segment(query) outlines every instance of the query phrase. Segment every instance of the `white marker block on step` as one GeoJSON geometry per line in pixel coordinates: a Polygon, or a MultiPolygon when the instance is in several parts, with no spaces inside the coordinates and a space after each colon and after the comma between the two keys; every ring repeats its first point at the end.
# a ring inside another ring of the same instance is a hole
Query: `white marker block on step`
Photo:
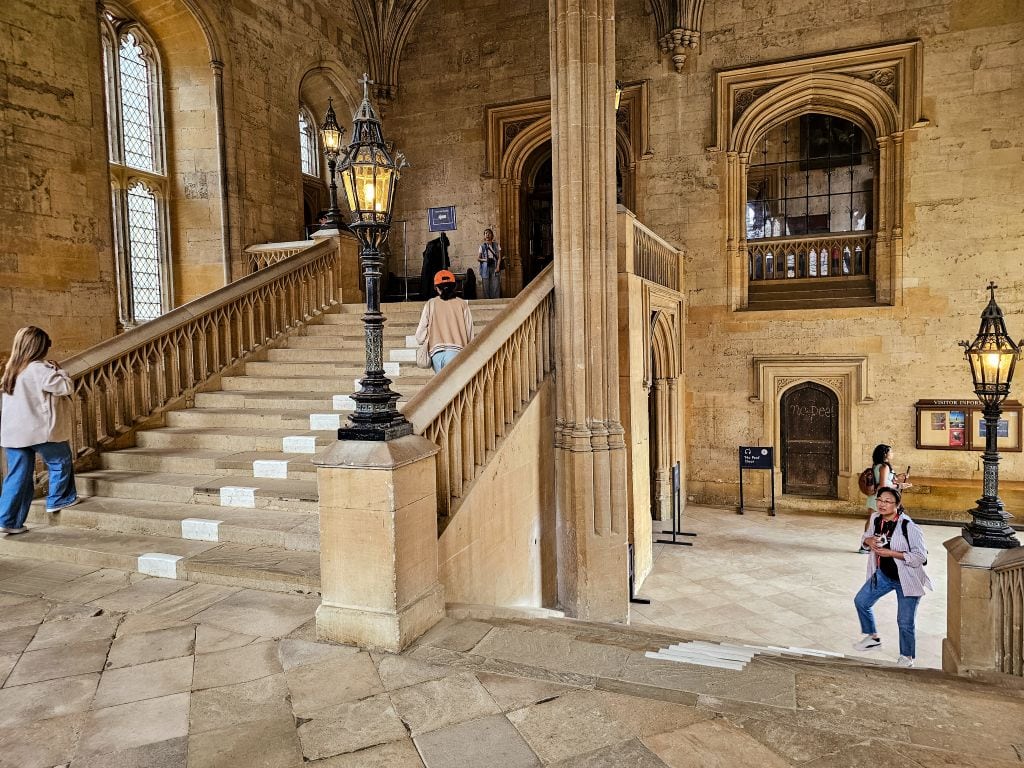
{"type": "Polygon", "coordinates": [[[336,410],[347,411],[351,411],[355,410],[356,404],[350,395],[335,395],[333,398],[333,408],[336,410]]]}
{"type": "Polygon", "coordinates": [[[309,418],[310,420],[310,430],[314,431],[329,430],[337,430],[341,425],[341,415],[337,413],[331,413],[329,414],[311,414],[309,418]]]}
{"type": "Polygon", "coordinates": [[[268,478],[287,479],[288,467],[289,462],[286,460],[253,460],[253,476],[257,478],[268,478]]]}
{"type": "Polygon", "coordinates": [[[223,486],[220,490],[220,505],[234,507],[255,508],[255,496],[256,488],[248,487],[223,486]]]}
{"type": "Polygon", "coordinates": [[[194,518],[188,518],[181,521],[181,536],[183,539],[214,542],[219,542],[219,526],[222,521],[218,520],[194,518]]]}
{"type": "Polygon", "coordinates": [[[361,390],[361,379],[355,379],[353,380],[354,392],[360,392],[361,390]]]}
{"type": "Polygon", "coordinates": [[[285,453],[291,453],[312,454],[316,453],[316,438],[313,436],[289,436],[282,439],[282,451],[285,453]]]}
{"type": "Polygon", "coordinates": [[[410,348],[414,349],[419,346],[414,335],[409,335],[405,337],[405,344],[406,348],[410,348]]]}
{"type": "Polygon", "coordinates": [[[416,355],[416,349],[391,349],[389,355],[391,360],[397,362],[415,363],[416,355]]]}
{"type": "Polygon", "coordinates": [[[138,556],[137,571],[143,574],[163,578],[177,579],[177,562],[184,558],[180,556],[162,553],[146,553],[138,556]]]}
{"type": "Polygon", "coordinates": [[[385,375],[390,376],[398,376],[401,374],[399,362],[384,362],[383,367],[385,375]]]}

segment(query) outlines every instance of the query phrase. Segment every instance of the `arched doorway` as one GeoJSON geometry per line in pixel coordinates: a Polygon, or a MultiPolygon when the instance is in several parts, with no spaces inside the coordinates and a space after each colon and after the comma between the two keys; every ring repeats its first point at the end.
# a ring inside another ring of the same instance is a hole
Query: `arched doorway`
{"type": "Polygon", "coordinates": [[[524,182],[521,188],[522,194],[520,225],[521,229],[520,242],[524,245],[521,256],[522,260],[523,285],[529,284],[554,258],[553,239],[553,197],[551,144],[547,142],[536,150],[524,166],[524,182]]]}
{"type": "Polygon", "coordinates": [[[825,386],[811,382],[805,382],[786,391],[781,398],[781,429],[783,493],[824,498],[836,498],[839,456],[838,426],[839,422],[839,405],[837,395],[825,386]]]}

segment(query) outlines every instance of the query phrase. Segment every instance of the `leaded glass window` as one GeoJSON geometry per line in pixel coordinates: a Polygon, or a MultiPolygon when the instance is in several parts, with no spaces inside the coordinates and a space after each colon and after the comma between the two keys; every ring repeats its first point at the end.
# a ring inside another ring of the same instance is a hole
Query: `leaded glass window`
{"type": "Polygon", "coordinates": [[[316,130],[316,123],[308,109],[301,107],[299,113],[299,131],[301,166],[302,173],[311,176],[319,176],[316,130]]]}
{"type": "Polygon", "coordinates": [[[128,327],[156,318],[170,307],[170,280],[166,201],[169,187],[164,153],[163,94],[160,63],[155,46],[144,28],[118,8],[111,6],[101,10],[99,21],[101,29],[109,142],[120,320],[123,326],[128,327]]]}

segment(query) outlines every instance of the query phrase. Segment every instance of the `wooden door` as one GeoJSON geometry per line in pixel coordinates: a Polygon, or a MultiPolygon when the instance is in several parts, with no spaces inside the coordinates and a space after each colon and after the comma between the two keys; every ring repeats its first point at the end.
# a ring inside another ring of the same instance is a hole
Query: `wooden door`
{"type": "Polygon", "coordinates": [[[832,391],[818,384],[806,383],[789,390],[783,395],[781,403],[782,419],[782,460],[783,492],[803,496],[835,498],[837,494],[838,454],[838,399],[832,391]]]}

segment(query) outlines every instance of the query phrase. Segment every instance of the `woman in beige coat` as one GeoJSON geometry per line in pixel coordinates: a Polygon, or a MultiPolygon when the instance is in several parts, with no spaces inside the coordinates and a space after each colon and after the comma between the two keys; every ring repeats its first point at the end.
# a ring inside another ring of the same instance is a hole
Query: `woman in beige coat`
{"type": "Polygon", "coordinates": [[[68,408],[72,387],[70,377],[53,361],[44,361],[52,342],[42,329],[30,325],[17,331],[11,354],[0,381],[2,393],[2,412],[0,416],[0,445],[4,449],[7,462],[7,472],[0,495],[0,532],[10,535],[27,532],[25,523],[33,496],[33,473],[36,452],[43,457],[49,472],[48,512],[57,512],[78,502],[70,445],[71,425],[68,408]]]}
{"type": "Polygon", "coordinates": [[[427,302],[422,312],[420,321],[414,336],[419,344],[427,343],[432,366],[435,373],[439,373],[473,338],[473,323],[471,310],[468,302],[456,296],[456,281],[453,273],[447,270],[442,270],[436,274],[434,281],[435,287],[439,295],[427,302]]]}

